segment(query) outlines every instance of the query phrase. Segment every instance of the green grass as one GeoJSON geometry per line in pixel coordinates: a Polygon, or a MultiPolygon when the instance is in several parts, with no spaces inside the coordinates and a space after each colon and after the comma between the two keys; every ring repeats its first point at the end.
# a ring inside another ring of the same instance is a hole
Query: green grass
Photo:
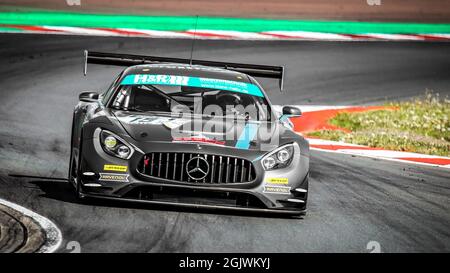
{"type": "Polygon", "coordinates": [[[445,156],[450,156],[450,100],[446,99],[441,99],[438,94],[427,93],[424,97],[416,98],[410,101],[389,103],[385,106],[394,107],[397,110],[381,110],[358,113],[340,113],[336,116],[328,121],[330,124],[350,130],[350,134],[342,131],[323,130],[310,133],[307,135],[319,137],[325,139],[388,149],[392,150],[414,152],[425,154],[445,156]]]}

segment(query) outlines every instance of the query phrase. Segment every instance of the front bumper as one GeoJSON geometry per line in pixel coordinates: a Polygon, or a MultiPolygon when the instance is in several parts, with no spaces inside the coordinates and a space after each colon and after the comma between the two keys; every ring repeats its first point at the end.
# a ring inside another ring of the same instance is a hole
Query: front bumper
{"type": "MultiPolygon", "coordinates": [[[[80,193],[84,196],[103,199],[118,200],[129,202],[176,205],[181,207],[219,209],[227,209],[240,211],[261,212],[267,212],[296,215],[304,214],[306,210],[307,192],[293,192],[288,195],[284,194],[275,194],[261,193],[253,189],[214,187],[189,186],[171,185],[145,181],[123,182],[105,182],[94,179],[89,181],[85,180],[81,180],[80,193]],[[305,202],[290,202],[286,200],[294,199],[297,200],[302,200],[305,202]]],[[[308,184],[307,179],[303,184],[308,184]]]]}
{"type": "Polygon", "coordinates": [[[134,203],[152,204],[157,205],[172,206],[185,208],[206,209],[211,210],[238,211],[260,213],[270,213],[282,215],[297,216],[305,215],[308,209],[277,209],[257,208],[232,206],[218,205],[197,204],[180,202],[161,201],[155,200],[129,199],[131,198],[121,198],[110,196],[87,193],[81,194],[85,197],[106,200],[134,203]]]}
{"type": "MultiPolygon", "coordinates": [[[[84,141],[81,168],[80,193],[85,196],[103,199],[118,200],[129,202],[176,205],[182,207],[235,210],[237,211],[266,212],[295,215],[305,214],[308,191],[308,178],[309,158],[297,152],[290,166],[281,170],[269,171],[264,171],[259,161],[254,162],[257,176],[254,181],[247,183],[213,184],[190,184],[142,176],[137,170],[137,166],[145,153],[137,150],[129,160],[124,160],[113,157],[105,153],[99,145],[98,139],[94,138],[84,141]],[[100,179],[102,175],[109,175],[122,177],[124,181],[117,181],[100,179]],[[123,166],[123,169],[106,170],[105,165],[123,166]]],[[[145,151],[189,151],[194,148],[190,146],[195,144],[176,144],[172,143],[166,144],[158,143],[145,147],[145,151]]],[[[216,148],[204,145],[201,153],[210,154],[216,154],[222,152],[216,148]]],[[[242,154],[241,156],[251,160],[248,155],[242,154]]],[[[251,155],[255,158],[260,158],[260,155],[251,155]]],[[[249,155],[252,151],[246,151],[249,155]]]]}

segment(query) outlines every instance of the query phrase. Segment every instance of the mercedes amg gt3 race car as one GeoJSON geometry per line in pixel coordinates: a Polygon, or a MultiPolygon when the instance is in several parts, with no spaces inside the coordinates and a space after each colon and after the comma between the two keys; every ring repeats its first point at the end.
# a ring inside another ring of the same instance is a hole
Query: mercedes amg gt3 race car
{"type": "Polygon", "coordinates": [[[305,139],[294,131],[288,118],[301,115],[300,109],[284,105],[280,114],[275,111],[264,90],[254,77],[278,78],[282,90],[284,67],[122,54],[93,52],[85,51],[85,75],[88,63],[127,67],[116,78],[108,89],[102,93],[84,92],[79,95],[79,102],[74,111],[71,138],[71,151],[69,173],[69,182],[74,186],[78,199],[87,197],[159,204],[172,204],[177,206],[272,212],[294,215],[305,214],[308,194],[309,144],[305,139]]]}

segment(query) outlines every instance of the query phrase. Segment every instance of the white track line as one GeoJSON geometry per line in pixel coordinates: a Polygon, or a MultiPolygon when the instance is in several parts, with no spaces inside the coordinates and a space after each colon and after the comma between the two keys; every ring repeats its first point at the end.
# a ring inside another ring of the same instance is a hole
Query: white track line
{"type": "Polygon", "coordinates": [[[343,35],[331,33],[312,32],[300,31],[266,31],[261,34],[286,36],[286,38],[297,39],[306,39],[319,40],[344,41],[353,40],[353,38],[343,35]]]}
{"type": "Polygon", "coordinates": [[[44,28],[50,30],[56,30],[69,33],[70,34],[86,35],[101,36],[119,36],[121,35],[117,33],[112,31],[94,29],[90,28],[72,27],[51,26],[41,26],[44,28]]]}
{"type": "Polygon", "coordinates": [[[48,219],[28,209],[16,204],[0,198],[0,204],[4,205],[18,211],[23,214],[31,218],[37,222],[45,232],[46,238],[44,245],[40,247],[40,249],[36,252],[43,253],[51,253],[56,251],[60,246],[62,242],[62,233],[54,223],[48,219]]]}
{"type": "Polygon", "coordinates": [[[431,34],[420,34],[418,35],[423,35],[433,37],[441,38],[450,39],[450,34],[446,34],[432,33],[433,34],[429,33],[431,34]]]}
{"type": "Polygon", "coordinates": [[[366,147],[366,146],[355,144],[341,142],[328,140],[313,138],[308,138],[308,142],[313,145],[335,145],[344,146],[361,147],[363,148],[366,147]]]}
{"type": "Polygon", "coordinates": [[[143,35],[155,38],[190,38],[194,37],[192,35],[180,32],[169,31],[149,30],[142,29],[126,28],[118,28],[118,30],[128,31],[131,32],[142,33],[143,35]]]}
{"type": "Polygon", "coordinates": [[[281,114],[283,106],[291,106],[296,107],[300,109],[302,113],[313,112],[317,111],[326,110],[343,109],[353,107],[351,106],[333,106],[315,105],[273,105],[273,109],[276,113],[281,114]]]}
{"type": "Polygon", "coordinates": [[[263,33],[251,32],[236,31],[222,30],[206,30],[199,29],[195,30],[187,30],[191,33],[198,33],[214,35],[218,35],[231,36],[230,40],[231,39],[246,40],[272,40],[277,39],[276,37],[268,35],[264,35],[263,33]]]}
{"type": "MultiPolygon", "coordinates": [[[[226,30],[197,29],[197,39],[235,40],[263,40],[267,41],[284,40],[302,40],[325,41],[425,41],[432,40],[450,41],[450,34],[446,33],[412,34],[394,34],[372,33],[363,33],[355,35],[334,33],[302,31],[273,31],[253,32],[226,30]]],[[[91,28],[67,26],[52,26],[44,25],[42,26],[34,26],[44,28],[44,30],[0,30],[0,32],[18,32],[23,33],[81,35],[104,36],[140,37],[163,38],[193,38],[195,30],[177,31],[165,31],[146,29],[122,28],[91,28]],[[131,33],[120,33],[120,31],[127,31],[131,33]]]]}
{"type": "Polygon", "coordinates": [[[374,155],[363,154],[359,153],[354,153],[352,152],[356,150],[331,150],[316,148],[311,147],[310,149],[322,152],[333,153],[342,154],[372,158],[390,161],[398,162],[402,163],[418,165],[435,167],[447,169],[450,169],[450,164],[448,165],[442,165],[429,163],[414,161],[405,160],[396,158],[392,158],[374,155]]]}
{"type": "Polygon", "coordinates": [[[343,146],[346,146],[350,148],[344,148],[336,149],[343,152],[348,153],[378,157],[389,158],[418,158],[449,159],[448,157],[440,156],[436,156],[416,153],[410,152],[404,152],[400,151],[386,150],[376,148],[372,149],[363,149],[369,147],[367,146],[347,143],[336,141],[327,140],[311,138],[307,138],[310,144],[315,145],[343,146]]]}
{"type": "Polygon", "coordinates": [[[401,41],[419,41],[426,40],[422,37],[417,36],[413,35],[395,34],[385,34],[371,33],[367,33],[369,34],[365,34],[365,35],[378,39],[384,40],[401,41]]]}

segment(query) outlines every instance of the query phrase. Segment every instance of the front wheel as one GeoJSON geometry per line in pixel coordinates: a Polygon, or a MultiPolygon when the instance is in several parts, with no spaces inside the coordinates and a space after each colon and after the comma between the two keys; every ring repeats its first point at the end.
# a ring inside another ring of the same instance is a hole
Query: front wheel
{"type": "Polygon", "coordinates": [[[73,151],[72,150],[69,168],[69,183],[71,186],[75,194],[75,197],[80,200],[84,198],[84,197],[80,190],[80,172],[79,165],[80,159],[76,162],[73,151]]]}

